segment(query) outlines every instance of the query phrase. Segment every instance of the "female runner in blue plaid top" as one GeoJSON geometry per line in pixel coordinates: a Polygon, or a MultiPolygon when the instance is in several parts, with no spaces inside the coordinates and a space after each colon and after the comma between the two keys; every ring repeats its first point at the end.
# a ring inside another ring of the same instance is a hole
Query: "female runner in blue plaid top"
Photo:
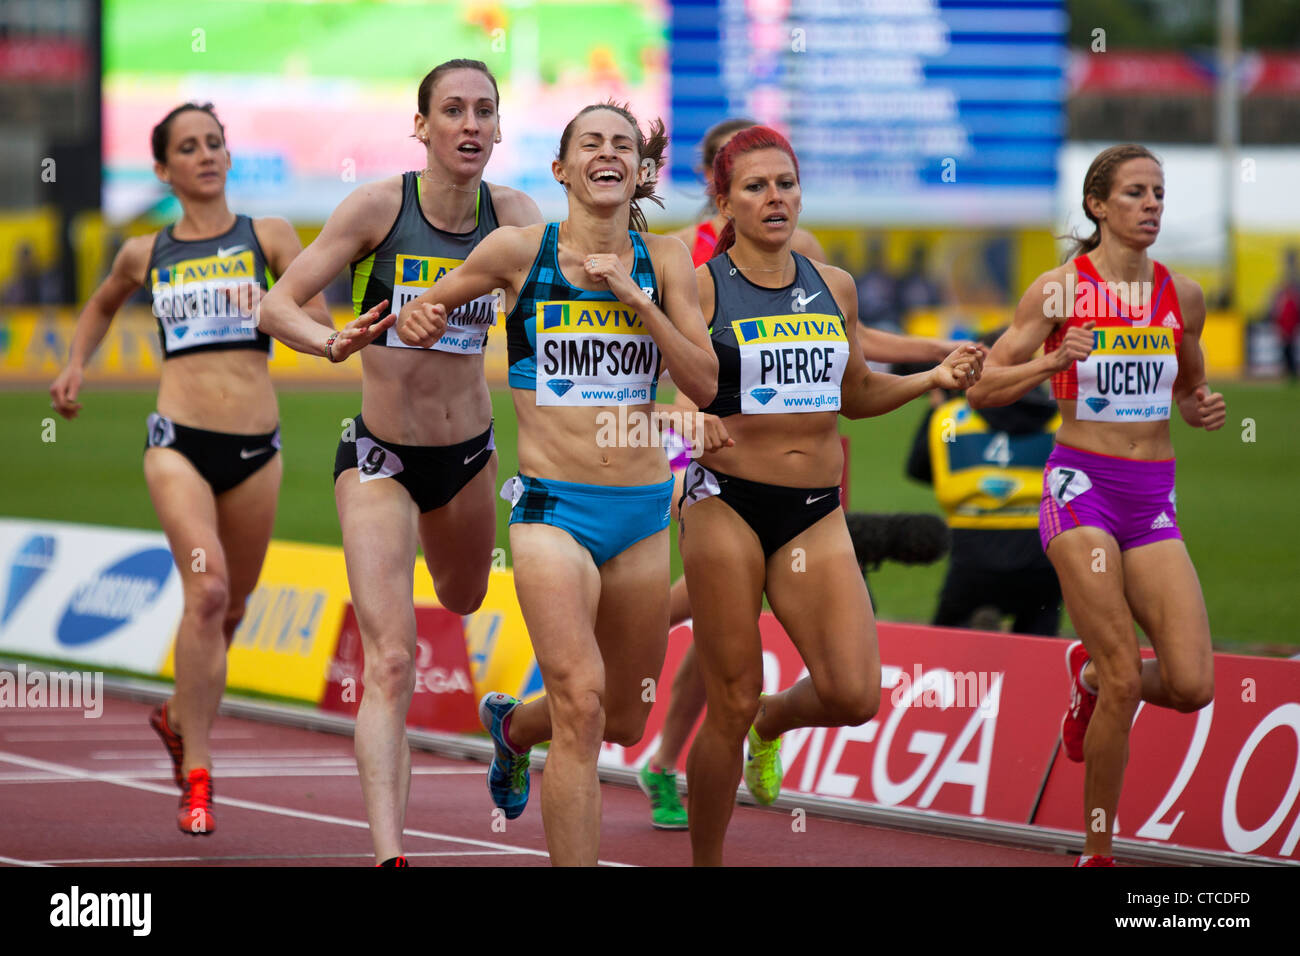
{"type": "Polygon", "coordinates": [[[595,864],[598,856],[600,809],[596,764],[602,739],[627,746],[640,739],[650,706],[642,681],[660,674],[667,641],[669,566],[667,519],[671,481],[668,463],[651,422],[655,384],[662,363],[671,368],[675,382],[698,404],[708,404],[716,388],[717,366],[700,311],[690,255],[678,240],[646,234],[636,199],[652,197],[666,139],[658,122],[647,140],[627,110],[607,104],[586,107],[567,125],[551,169],[568,194],[569,216],[557,225],[497,229],[459,268],[402,310],[397,327],[404,341],[419,345],[441,336],[447,311],[489,289],[502,288],[507,296],[512,388],[519,425],[520,475],[506,484],[514,505],[510,535],[517,593],[548,693],[524,705],[503,694],[487,694],[479,710],[498,747],[489,782],[495,800],[508,816],[518,816],[527,800],[529,747],[550,739],[542,812],[552,861],[557,864],[595,864]]]}

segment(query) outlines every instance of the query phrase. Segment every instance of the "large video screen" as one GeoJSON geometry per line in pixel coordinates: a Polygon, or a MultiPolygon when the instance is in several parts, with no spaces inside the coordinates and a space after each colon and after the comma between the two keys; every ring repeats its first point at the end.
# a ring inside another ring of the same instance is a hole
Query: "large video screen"
{"type": "MultiPolygon", "coordinates": [[[[722,115],[746,115],[788,134],[799,156],[806,220],[829,222],[1036,224],[1052,220],[1059,154],[1065,133],[1067,15],[1064,0],[678,0],[671,9],[673,128],[678,141],[696,140],[722,115]]],[[[675,181],[684,182],[699,157],[679,148],[673,155],[675,181]]]]}
{"type": "Polygon", "coordinates": [[[529,191],[551,216],[563,212],[563,193],[549,169],[563,126],[581,106],[611,97],[628,102],[640,117],[668,116],[667,0],[534,0],[530,2],[371,0],[188,0],[170,5],[152,0],[104,0],[104,213],[114,223],[143,214],[166,202],[167,190],[153,176],[149,131],[171,108],[185,101],[214,102],[234,158],[228,189],[232,208],[253,215],[278,214],[299,222],[322,222],[356,184],[424,166],[423,148],[411,138],[418,83],[434,65],[456,57],[482,59],[494,71],[500,87],[503,140],[494,150],[485,178],[529,191]]]}

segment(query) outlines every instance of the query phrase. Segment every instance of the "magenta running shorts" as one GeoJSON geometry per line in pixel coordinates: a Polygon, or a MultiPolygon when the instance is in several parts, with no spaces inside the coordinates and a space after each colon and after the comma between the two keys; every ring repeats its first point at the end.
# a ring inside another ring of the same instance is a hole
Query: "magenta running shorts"
{"type": "Polygon", "coordinates": [[[1039,524],[1040,536],[1044,550],[1056,535],[1080,526],[1098,527],[1112,535],[1122,551],[1167,539],[1182,539],[1176,518],[1175,459],[1145,461],[1098,454],[1057,443],[1045,465],[1039,524]]]}

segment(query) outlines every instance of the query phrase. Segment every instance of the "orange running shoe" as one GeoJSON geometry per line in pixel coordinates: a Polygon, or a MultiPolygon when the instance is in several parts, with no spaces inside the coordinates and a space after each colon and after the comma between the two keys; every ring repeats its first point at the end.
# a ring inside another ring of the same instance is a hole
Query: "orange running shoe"
{"type": "Polygon", "coordinates": [[[167,721],[166,708],[166,702],[153,710],[149,718],[150,725],[159,735],[168,751],[174,765],[174,778],[178,787],[184,788],[185,783],[182,773],[184,751],[182,737],[171,729],[167,721]]]}
{"type": "Polygon", "coordinates": [[[1084,688],[1081,679],[1082,672],[1090,657],[1081,641],[1075,641],[1066,648],[1066,663],[1070,681],[1071,697],[1070,706],[1062,720],[1061,735],[1067,757],[1074,762],[1084,762],[1084,739],[1098,696],[1084,688]]]}
{"type": "Polygon", "coordinates": [[[1084,854],[1077,858],[1073,865],[1075,868],[1084,867],[1116,867],[1113,856],[1105,856],[1084,854]]]}
{"type": "Polygon", "coordinates": [[[215,829],[215,820],[212,809],[213,784],[208,770],[201,768],[193,769],[184,783],[177,818],[179,829],[183,832],[195,835],[210,835],[215,829]]]}

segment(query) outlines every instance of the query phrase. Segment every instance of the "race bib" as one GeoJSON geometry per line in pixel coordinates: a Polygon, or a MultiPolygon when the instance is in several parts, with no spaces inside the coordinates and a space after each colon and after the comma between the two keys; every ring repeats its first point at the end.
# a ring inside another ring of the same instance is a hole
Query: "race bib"
{"type": "Polygon", "coordinates": [[[839,411],[842,377],[848,361],[849,348],[842,321],[836,316],[815,314],[778,316],[733,321],[732,325],[740,352],[741,412],[747,414],[839,411]]]}
{"type": "Polygon", "coordinates": [[[1113,422],[1148,420],[1167,420],[1170,416],[1172,389],[1178,370],[1175,335],[1171,330],[1159,327],[1133,328],[1101,328],[1094,331],[1094,348],[1087,359],[1076,363],[1078,385],[1076,415],[1079,420],[1113,422]]]}
{"type": "Polygon", "coordinates": [[[687,467],[683,480],[683,500],[682,507],[712,497],[721,495],[721,489],[717,477],[710,471],[702,466],[696,461],[692,461],[687,467]]]}
{"type": "Polygon", "coordinates": [[[539,301],[536,318],[536,401],[539,406],[597,406],[642,404],[653,400],[660,362],[660,351],[635,311],[616,301],[539,301]]]}
{"type": "Polygon", "coordinates": [[[260,289],[256,278],[253,252],[245,244],[228,250],[221,250],[224,254],[180,261],[172,265],[155,268],[152,273],[153,310],[162,327],[166,353],[173,354],[197,346],[257,341],[257,329],[253,311],[260,298],[260,289]]]}
{"type": "MultiPolygon", "coordinates": [[[[487,294],[457,308],[449,314],[445,334],[429,349],[460,354],[476,354],[482,352],[497,314],[497,301],[495,296],[487,294]]],[[[398,254],[396,258],[391,312],[398,315],[403,306],[429,290],[436,281],[461,264],[464,260],[398,254]]],[[[386,344],[391,347],[416,348],[401,341],[394,326],[386,332],[386,344]]]]}
{"type": "Polygon", "coordinates": [[[360,482],[392,477],[404,471],[404,465],[397,454],[367,437],[363,437],[356,440],[357,464],[360,482]]]}
{"type": "Polygon", "coordinates": [[[1077,468],[1057,466],[1048,473],[1046,480],[1047,490],[1059,507],[1063,507],[1078,496],[1091,489],[1091,482],[1086,473],[1077,468]]]}

